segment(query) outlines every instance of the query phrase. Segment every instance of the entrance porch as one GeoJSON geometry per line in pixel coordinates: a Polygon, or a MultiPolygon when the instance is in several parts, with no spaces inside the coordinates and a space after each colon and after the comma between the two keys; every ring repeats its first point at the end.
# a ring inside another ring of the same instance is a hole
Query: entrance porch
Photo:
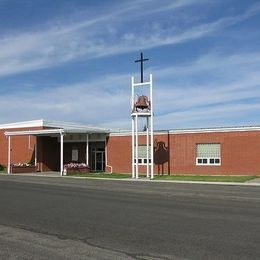
{"type": "Polygon", "coordinates": [[[92,132],[80,129],[45,129],[41,130],[6,132],[5,134],[8,139],[8,174],[12,173],[12,166],[14,165],[12,161],[12,150],[16,149],[16,147],[12,147],[12,136],[19,136],[24,138],[28,137],[28,141],[35,137],[35,144],[33,149],[34,159],[34,164],[37,172],[46,172],[59,171],[61,176],[64,174],[64,165],[71,164],[77,165],[78,164],[83,164],[89,167],[91,171],[96,171],[100,172],[105,171],[106,165],[106,144],[107,132],[92,132]]]}

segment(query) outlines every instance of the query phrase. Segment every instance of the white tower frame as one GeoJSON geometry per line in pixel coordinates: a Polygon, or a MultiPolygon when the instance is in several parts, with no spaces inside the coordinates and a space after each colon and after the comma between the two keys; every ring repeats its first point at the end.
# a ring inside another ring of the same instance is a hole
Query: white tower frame
{"type": "Polygon", "coordinates": [[[138,145],[139,141],[138,120],[140,118],[146,118],[146,152],[147,156],[146,161],[146,177],[153,179],[154,177],[154,144],[153,121],[153,83],[152,74],[150,74],[149,81],[140,83],[135,83],[133,76],[132,79],[132,100],[131,105],[132,111],[131,115],[132,121],[132,178],[139,178],[138,145]],[[150,102],[150,107],[149,111],[135,111],[135,88],[140,88],[142,87],[149,87],[149,96],[148,98],[150,102]],[[149,159],[151,159],[151,163],[149,163],[149,159]],[[150,144],[150,149],[148,148],[150,144]]]}

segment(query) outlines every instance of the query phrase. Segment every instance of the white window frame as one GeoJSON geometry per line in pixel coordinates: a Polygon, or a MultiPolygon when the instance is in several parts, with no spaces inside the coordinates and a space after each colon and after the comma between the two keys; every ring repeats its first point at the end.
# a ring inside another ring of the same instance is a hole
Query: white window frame
{"type": "MultiPolygon", "coordinates": [[[[147,165],[146,160],[148,159],[146,158],[138,158],[138,162],[139,160],[138,165],[147,165]],[[141,163],[140,161],[141,159],[141,163]]],[[[149,159],[149,165],[151,165],[151,159],[149,159]]],[[[136,165],[136,158],[134,161],[135,163],[134,164],[136,165]]]]}
{"type": "Polygon", "coordinates": [[[221,164],[221,158],[219,157],[196,157],[196,165],[201,166],[220,166],[221,164]],[[207,160],[207,162],[205,163],[201,162],[200,164],[199,160],[207,160]],[[210,163],[211,158],[212,159],[214,160],[214,163],[210,163]],[[216,163],[215,160],[219,160],[219,163],[216,163]]]}
{"type": "MultiPolygon", "coordinates": [[[[147,165],[147,157],[145,154],[145,157],[140,157],[140,153],[138,153],[139,157],[138,155],[138,165],[147,165]]],[[[146,145],[142,144],[139,144],[139,147],[144,147],[146,151],[146,145]]],[[[151,165],[151,158],[149,158],[149,165],[151,165]]],[[[136,166],[136,159],[134,159],[134,163],[136,166]]],[[[151,145],[150,144],[149,149],[151,149],[151,145]]]]}
{"type": "Polygon", "coordinates": [[[196,143],[196,165],[199,166],[221,166],[221,143],[196,143]],[[220,157],[197,157],[197,145],[199,145],[200,144],[219,144],[220,146],[220,157]],[[210,163],[210,160],[214,160],[214,162],[214,163],[210,163]],[[218,160],[220,161],[217,164],[215,161],[218,160]],[[203,161],[205,161],[206,159],[206,163],[203,163],[203,161]],[[199,160],[202,160],[202,162],[199,162],[199,160]]]}
{"type": "Polygon", "coordinates": [[[78,162],[79,158],[79,148],[78,147],[74,147],[72,148],[71,161],[74,162],[78,162]]]}

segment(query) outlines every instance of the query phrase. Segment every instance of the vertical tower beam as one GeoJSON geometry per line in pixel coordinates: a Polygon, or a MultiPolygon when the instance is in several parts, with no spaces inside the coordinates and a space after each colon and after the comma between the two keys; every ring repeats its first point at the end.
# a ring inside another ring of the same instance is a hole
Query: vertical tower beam
{"type": "Polygon", "coordinates": [[[138,180],[139,176],[139,171],[138,173],[139,168],[138,157],[139,159],[138,146],[139,146],[138,141],[138,116],[136,113],[135,120],[135,152],[136,156],[134,157],[136,157],[135,166],[135,178],[137,178],[138,180]]]}
{"type": "MultiPolygon", "coordinates": [[[[135,178],[135,118],[136,117],[132,116],[132,178],[135,178]]],[[[132,84],[132,93],[131,108],[133,114],[134,106],[134,78],[133,76],[131,80],[132,84]]]]}
{"type": "Polygon", "coordinates": [[[146,166],[146,177],[149,178],[149,156],[150,158],[149,153],[149,117],[147,117],[146,120],[146,154],[147,156],[146,161],[147,159],[146,163],[147,161],[146,166]]]}
{"type": "Polygon", "coordinates": [[[135,120],[133,115],[131,121],[132,119],[132,178],[135,178],[135,120]]]}
{"type": "Polygon", "coordinates": [[[150,109],[151,117],[150,115],[151,124],[150,128],[151,134],[151,179],[155,178],[154,177],[154,144],[153,127],[153,81],[152,74],[150,74],[150,103],[151,111],[150,109]]]}

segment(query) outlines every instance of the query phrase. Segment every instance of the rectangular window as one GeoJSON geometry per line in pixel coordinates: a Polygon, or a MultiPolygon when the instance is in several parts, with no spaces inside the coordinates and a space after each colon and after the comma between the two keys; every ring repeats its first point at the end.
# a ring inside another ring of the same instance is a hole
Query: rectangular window
{"type": "Polygon", "coordinates": [[[73,162],[78,161],[79,155],[79,151],[77,147],[73,147],[72,152],[72,161],[75,161],[73,162]]]}
{"type": "Polygon", "coordinates": [[[221,165],[221,145],[216,143],[209,143],[205,144],[196,144],[196,165],[221,165]]]}
{"type": "MultiPolygon", "coordinates": [[[[138,148],[138,164],[141,165],[146,165],[147,163],[147,146],[145,145],[139,145],[138,148]]],[[[150,154],[150,145],[148,148],[149,159],[148,157],[149,161],[149,165],[151,163],[150,154]]],[[[134,160],[135,162],[136,164],[136,159],[134,160]]],[[[135,150],[134,151],[135,153],[135,150]]]]}

